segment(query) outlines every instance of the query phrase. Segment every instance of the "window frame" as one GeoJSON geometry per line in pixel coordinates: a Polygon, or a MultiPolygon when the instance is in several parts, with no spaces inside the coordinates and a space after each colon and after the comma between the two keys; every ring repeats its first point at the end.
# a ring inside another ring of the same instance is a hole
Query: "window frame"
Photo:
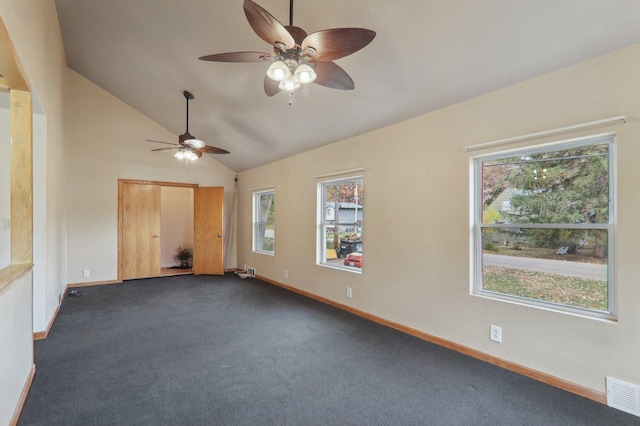
{"type": "Polygon", "coordinates": [[[254,191],[252,195],[253,204],[252,213],[253,218],[252,235],[252,242],[253,252],[272,256],[275,255],[275,188],[268,188],[254,191]],[[260,200],[262,196],[267,194],[271,194],[273,198],[274,209],[274,213],[271,221],[261,221],[261,205],[260,200]],[[273,250],[269,251],[262,248],[262,238],[260,238],[260,229],[261,225],[272,225],[274,230],[273,243],[273,250]]]}
{"type": "Polygon", "coordinates": [[[471,295],[533,307],[551,311],[571,314],[588,318],[617,321],[615,273],[615,226],[617,222],[616,207],[617,203],[616,184],[617,179],[616,148],[616,133],[606,133],[506,150],[470,157],[471,219],[471,266],[470,291],[471,295]],[[587,229],[606,230],[607,237],[607,310],[603,311],[511,295],[489,291],[482,288],[483,270],[482,230],[487,228],[540,229],[587,229]],[[482,163],[510,157],[545,153],[574,148],[608,144],[608,183],[609,189],[608,218],[606,223],[581,224],[553,223],[515,223],[483,224],[482,163]]]}
{"type": "MultiPolygon", "coordinates": [[[[326,226],[333,226],[337,229],[341,226],[353,226],[353,223],[343,223],[337,222],[339,217],[337,211],[334,211],[334,220],[332,225],[327,225],[326,216],[326,187],[333,185],[338,185],[351,182],[358,182],[364,189],[364,177],[361,175],[353,175],[355,176],[343,177],[335,179],[324,180],[317,183],[317,207],[318,211],[317,218],[317,255],[316,264],[324,267],[351,272],[361,275],[364,267],[345,266],[342,262],[338,264],[333,264],[327,263],[326,254],[326,226]]],[[[362,237],[361,249],[363,252],[364,244],[364,205],[359,199],[358,204],[362,204],[362,220],[359,221],[362,237]]]]}

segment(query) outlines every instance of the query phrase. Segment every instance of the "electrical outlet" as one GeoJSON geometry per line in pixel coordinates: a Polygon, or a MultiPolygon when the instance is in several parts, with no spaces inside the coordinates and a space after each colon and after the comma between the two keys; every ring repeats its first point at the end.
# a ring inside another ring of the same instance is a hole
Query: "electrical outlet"
{"type": "Polygon", "coordinates": [[[90,277],[90,270],[83,270],[83,277],[86,278],[90,277]]]}
{"type": "Polygon", "coordinates": [[[352,288],[347,286],[346,291],[347,298],[352,298],[352,288]]]}
{"type": "Polygon", "coordinates": [[[285,270],[284,273],[284,277],[287,278],[288,278],[288,270],[285,270]]]}
{"type": "Polygon", "coordinates": [[[502,339],[502,328],[499,326],[494,325],[490,325],[490,340],[500,343],[501,343],[502,339]]]}

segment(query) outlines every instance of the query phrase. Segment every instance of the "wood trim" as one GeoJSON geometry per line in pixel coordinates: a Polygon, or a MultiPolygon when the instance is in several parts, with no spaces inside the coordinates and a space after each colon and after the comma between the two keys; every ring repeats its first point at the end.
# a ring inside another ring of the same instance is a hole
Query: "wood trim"
{"type": "MultiPolygon", "coordinates": [[[[59,313],[60,309],[60,305],[58,306],[57,306],[55,311],[47,326],[44,331],[37,332],[33,334],[33,337],[34,341],[37,340],[42,340],[47,338],[50,331],[59,313]]],[[[66,293],[66,288],[64,294],[63,292],[62,300],[64,300],[64,296],[66,293]]]]}
{"type": "Polygon", "coordinates": [[[30,389],[35,376],[36,368],[35,364],[32,364],[32,367],[30,371],[26,381],[24,385],[12,417],[9,424],[12,426],[16,426],[17,424],[30,389]]]}
{"type": "Polygon", "coordinates": [[[20,277],[25,273],[31,270],[33,266],[33,263],[26,263],[24,264],[13,264],[6,267],[0,269],[0,295],[1,295],[8,291],[12,284],[20,277]]]}
{"type": "Polygon", "coordinates": [[[480,351],[412,328],[377,316],[329,299],[270,279],[256,274],[256,278],[268,283],[335,307],[385,326],[421,339],[472,357],[533,379],[606,405],[606,394],[548,374],[480,351]]]}
{"type": "Polygon", "coordinates": [[[117,270],[117,280],[122,281],[122,272],[123,252],[122,250],[123,242],[123,183],[127,183],[128,180],[118,179],[118,206],[117,229],[118,247],[117,270]]]}
{"type": "Polygon", "coordinates": [[[24,91],[29,91],[28,85],[23,76],[20,66],[17,62],[17,56],[7,29],[2,20],[0,18],[0,68],[3,79],[3,87],[8,89],[24,91]]]}
{"type": "Polygon", "coordinates": [[[31,263],[33,259],[33,251],[32,247],[33,237],[33,217],[32,213],[33,197],[32,146],[32,102],[30,93],[17,90],[10,90],[10,113],[11,161],[10,165],[11,185],[11,263],[31,263]]]}
{"type": "MultiPolygon", "coordinates": [[[[94,286],[103,285],[118,284],[122,283],[122,280],[107,280],[103,281],[82,282],[76,283],[70,283],[66,286],[66,290],[71,289],[69,288],[83,287],[94,286]]],[[[65,296],[67,292],[68,291],[65,291],[65,296]]]]}
{"type": "Polygon", "coordinates": [[[177,187],[185,187],[194,188],[199,187],[199,184],[185,183],[170,182],[158,181],[142,180],[122,179],[118,179],[119,182],[133,184],[156,185],[160,186],[177,187]]]}

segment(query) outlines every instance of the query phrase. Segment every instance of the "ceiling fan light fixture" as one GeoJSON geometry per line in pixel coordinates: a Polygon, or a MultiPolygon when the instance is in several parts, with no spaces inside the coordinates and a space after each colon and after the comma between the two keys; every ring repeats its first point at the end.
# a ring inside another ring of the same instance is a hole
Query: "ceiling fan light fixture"
{"type": "Polygon", "coordinates": [[[194,139],[188,139],[184,141],[184,143],[194,148],[199,149],[203,148],[206,145],[204,141],[193,138],[194,139]]]}
{"type": "Polygon", "coordinates": [[[305,84],[313,82],[317,76],[313,68],[309,65],[305,63],[301,63],[296,69],[294,73],[294,80],[302,84],[305,84]]]}
{"type": "Polygon", "coordinates": [[[266,95],[270,97],[277,94],[276,85],[270,81],[278,82],[278,89],[289,91],[289,95],[301,85],[313,82],[322,86],[342,90],[354,90],[353,79],[333,61],[355,53],[369,44],[376,35],[374,31],[362,28],[336,28],[318,31],[309,34],[303,29],[293,25],[293,0],[290,0],[289,17],[289,25],[284,26],[266,10],[251,0],[243,0],[244,12],[250,26],[259,37],[273,47],[273,53],[249,52],[232,52],[215,54],[199,57],[200,60],[216,62],[261,62],[272,58],[263,85],[266,95]]]}
{"type": "Polygon", "coordinates": [[[291,74],[289,68],[281,58],[276,58],[270,66],[267,71],[267,76],[271,79],[275,81],[283,81],[289,78],[291,74]]]}
{"type": "Polygon", "coordinates": [[[281,81],[278,86],[280,90],[288,91],[290,92],[296,90],[301,87],[301,83],[295,80],[290,79],[286,79],[288,80],[281,81]]]}
{"type": "Polygon", "coordinates": [[[198,158],[197,154],[190,149],[186,148],[181,148],[176,152],[174,156],[179,160],[187,160],[194,161],[198,159],[198,158]]]}

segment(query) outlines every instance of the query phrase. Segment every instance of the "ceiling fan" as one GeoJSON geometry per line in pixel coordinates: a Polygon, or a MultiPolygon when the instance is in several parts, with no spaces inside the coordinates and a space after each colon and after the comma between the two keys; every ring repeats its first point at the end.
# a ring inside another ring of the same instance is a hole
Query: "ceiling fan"
{"type": "Polygon", "coordinates": [[[371,30],[359,28],[338,28],[319,31],[308,35],[302,28],[293,25],[293,0],[290,0],[290,18],[288,26],[284,26],[266,10],[250,0],[245,0],[243,6],[248,22],[257,35],[273,47],[275,53],[247,52],[233,52],[209,55],[198,58],[201,60],[219,62],[271,62],[264,80],[264,91],[269,96],[273,96],[281,91],[288,91],[290,95],[289,105],[294,90],[298,89],[303,84],[314,82],[325,87],[343,90],[354,90],[354,82],[344,70],[332,61],[354,53],[366,46],[374,39],[376,33],[371,30]]]}
{"type": "Polygon", "coordinates": [[[229,151],[219,148],[207,145],[206,145],[204,141],[197,139],[189,133],[189,100],[193,100],[194,96],[189,91],[184,91],[183,94],[186,99],[186,129],[185,133],[179,136],[178,144],[154,140],[148,139],[146,140],[150,142],[172,145],[173,147],[152,149],[152,151],[159,151],[177,149],[175,157],[181,160],[195,160],[201,157],[203,153],[214,154],[228,154],[229,151]]]}

